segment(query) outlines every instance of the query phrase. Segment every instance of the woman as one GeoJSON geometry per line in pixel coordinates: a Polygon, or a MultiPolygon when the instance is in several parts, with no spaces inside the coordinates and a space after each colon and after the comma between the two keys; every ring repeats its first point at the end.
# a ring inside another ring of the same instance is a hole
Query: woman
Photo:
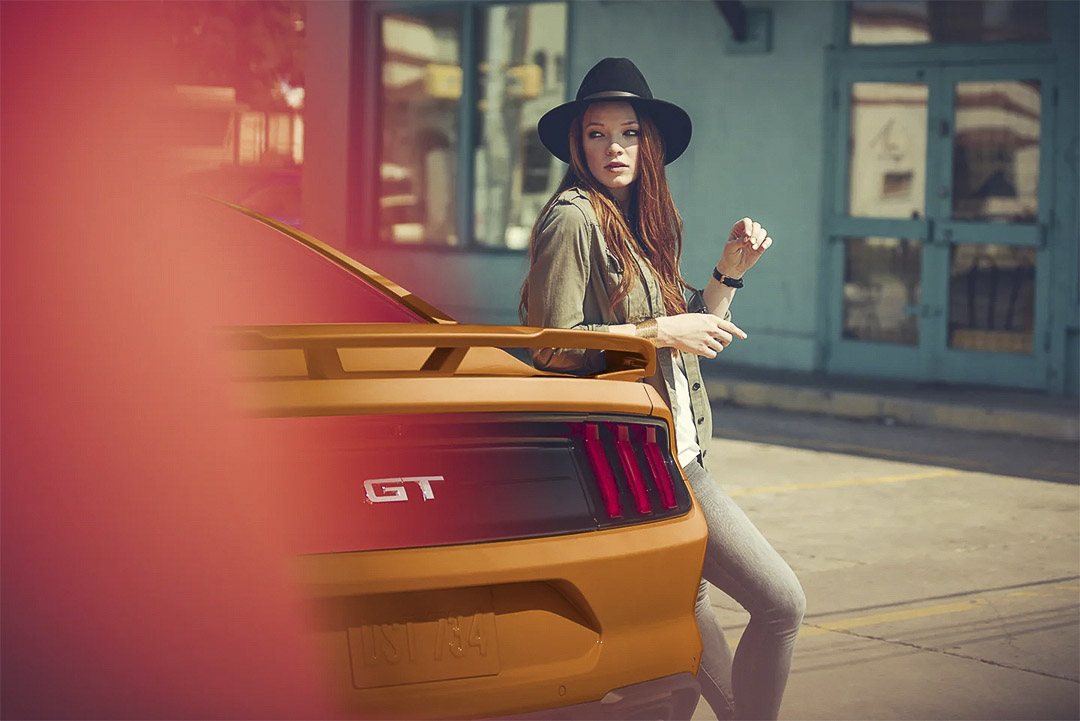
{"type": "MultiPolygon", "coordinates": [[[[718,718],[776,719],[806,601],[794,573],[711,476],[705,462],[711,431],[711,415],[698,364],[698,356],[712,358],[734,339],[747,337],[730,319],[729,306],[743,275],[772,243],[762,226],[746,217],[735,224],[705,291],[695,292],[679,274],[682,223],[667,186],[664,165],[682,155],[692,135],[690,118],[680,107],[654,98],[644,78],[631,60],[606,58],[592,68],[581,83],[576,100],[550,110],[538,123],[541,141],[570,168],[534,226],[530,251],[531,268],[522,290],[521,312],[528,325],[596,330],[651,338],[658,349],[658,372],[648,380],[669,403],[675,423],[677,456],[708,522],[709,536],[696,610],[704,647],[699,676],[703,694],[718,718]],[[733,659],[708,597],[708,582],[720,588],[746,608],[752,616],[733,659]],[[704,312],[688,312],[684,292],[693,291],[704,312]]],[[[604,367],[602,351],[548,349],[535,354],[539,367],[584,374],[604,367]]],[[[719,467],[727,474],[735,471],[720,460],[719,467]]]]}

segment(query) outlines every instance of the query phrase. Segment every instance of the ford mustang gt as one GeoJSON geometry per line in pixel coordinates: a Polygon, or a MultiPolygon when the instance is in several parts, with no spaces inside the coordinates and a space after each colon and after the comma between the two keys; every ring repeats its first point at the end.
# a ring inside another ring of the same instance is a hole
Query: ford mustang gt
{"type": "MultiPolygon", "coordinates": [[[[288,471],[300,484],[290,501],[302,521],[295,530],[297,574],[312,607],[312,633],[344,714],[374,718],[690,718],[699,697],[696,677],[701,647],[693,609],[706,541],[705,522],[674,457],[671,413],[652,388],[638,381],[654,369],[655,349],[644,339],[572,330],[461,324],[338,250],[271,218],[232,206],[292,239],[276,238],[306,263],[320,264],[351,284],[358,300],[340,302],[352,322],[239,325],[220,330],[233,369],[237,401],[266,432],[302,439],[309,452],[288,471]],[[607,368],[588,378],[539,371],[507,349],[578,348],[603,350],[607,368]]],[[[330,285],[314,290],[334,304],[330,285]]]]}

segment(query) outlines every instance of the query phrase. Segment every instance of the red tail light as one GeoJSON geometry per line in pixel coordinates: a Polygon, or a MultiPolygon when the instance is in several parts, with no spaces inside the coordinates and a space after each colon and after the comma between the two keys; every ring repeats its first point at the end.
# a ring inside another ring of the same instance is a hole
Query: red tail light
{"type": "Polygon", "coordinates": [[[667,509],[674,508],[677,504],[674,483],[663,459],[661,450],[658,444],[655,427],[649,426],[645,428],[646,435],[644,447],[648,462],[658,489],[661,495],[663,507],[667,509]]]}
{"type": "Polygon", "coordinates": [[[652,509],[647,494],[645,485],[630,438],[629,426],[620,423],[616,427],[616,446],[638,513],[650,513],[652,509]]]}
{"type": "Polygon", "coordinates": [[[616,518],[622,515],[615,478],[607,461],[599,435],[599,427],[595,424],[585,424],[584,445],[589,461],[598,483],[609,517],[616,518]]]}
{"type": "Polygon", "coordinates": [[[599,494],[609,518],[624,518],[624,502],[632,500],[637,516],[653,516],[654,510],[662,514],[679,507],[676,484],[664,441],[659,434],[665,432],[663,427],[652,423],[586,422],[574,433],[584,441],[584,447],[599,494]],[[640,452],[644,452],[649,471],[644,470],[639,460],[640,452]],[[648,475],[652,475],[652,484],[658,497],[649,495],[652,491],[648,486],[648,475]],[[616,464],[611,449],[615,451],[620,461],[616,464]],[[628,491],[629,498],[619,495],[628,491]],[[662,509],[654,508],[658,501],[662,509]]]}

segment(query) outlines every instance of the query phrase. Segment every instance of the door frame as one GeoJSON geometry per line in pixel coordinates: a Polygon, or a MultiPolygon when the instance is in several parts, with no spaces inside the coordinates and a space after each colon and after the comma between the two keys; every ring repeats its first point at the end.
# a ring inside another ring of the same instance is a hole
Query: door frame
{"type": "Polygon", "coordinates": [[[1031,225],[957,221],[951,220],[952,162],[955,133],[951,131],[939,171],[950,192],[948,198],[936,198],[938,205],[935,209],[942,219],[935,230],[935,240],[931,253],[936,256],[935,264],[945,277],[934,289],[945,294],[938,301],[948,307],[948,269],[951,263],[952,244],[994,244],[1034,248],[1036,253],[1032,350],[1030,354],[1007,353],[953,349],[948,346],[948,313],[943,316],[935,351],[940,355],[935,363],[937,380],[1041,389],[1048,389],[1050,277],[1050,253],[1053,224],[1055,189],[1053,183],[1055,124],[1053,96],[1056,91],[1055,67],[1050,63],[947,65],[942,70],[943,93],[941,115],[953,127],[955,116],[955,83],[973,80],[1040,80],[1040,129],[1037,221],[1031,225]]]}
{"type": "MultiPolygon", "coordinates": [[[[917,219],[855,217],[848,215],[849,177],[851,102],[850,85],[854,82],[885,82],[926,84],[929,92],[932,87],[929,76],[938,71],[926,65],[907,64],[903,65],[867,65],[840,68],[835,75],[834,103],[837,107],[837,116],[834,123],[836,143],[831,174],[832,190],[826,216],[826,270],[824,287],[827,292],[827,313],[831,330],[825,338],[828,350],[824,365],[828,372],[887,376],[911,380],[924,380],[930,375],[930,352],[927,344],[925,300],[920,301],[924,309],[919,324],[919,343],[915,345],[850,340],[842,337],[843,321],[845,254],[845,239],[851,237],[883,236],[919,240],[925,249],[932,228],[925,215],[917,219]]],[[[926,288],[926,263],[920,261],[921,287],[926,288]]],[[[927,126],[929,144],[930,115],[928,111],[927,126]]],[[[929,179],[924,192],[929,195],[929,179]]],[[[924,209],[928,200],[924,195],[924,209]]]]}
{"type": "Polygon", "coordinates": [[[837,3],[835,32],[839,44],[826,50],[827,87],[831,97],[825,108],[825,149],[829,159],[823,172],[822,235],[824,242],[818,300],[821,346],[817,365],[828,372],[895,377],[908,380],[976,383],[1060,392],[1063,344],[1055,343],[1051,291],[1056,284],[1055,255],[1068,256],[1052,242],[1056,227],[1055,157],[1058,59],[1056,43],[1023,43],[868,47],[847,45],[847,4],[837,3]],[[1021,228],[1020,243],[1004,228],[989,228],[987,239],[1010,240],[1012,245],[1037,245],[1034,337],[1031,355],[952,350],[947,347],[947,312],[920,322],[920,343],[917,349],[893,344],[859,342],[842,339],[844,237],[868,235],[914,236],[925,240],[922,269],[922,304],[947,302],[949,242],[943,236],[971,230],[945,219],[934,196],[934,174],[951,184],[952,134],[942,144],[930,124],[946,113],[952,123],[952,79],[1012,79],[1033,69],[1044,84],[1042,95],[1038,224],[1031,229],[1021,228]],[[923,227],[912,225],[913,221],[852,218],[846,215],[850,84],[852,80],[916,78],[919,69],[930,86],[928,103],[926,213],[923,227]]]}

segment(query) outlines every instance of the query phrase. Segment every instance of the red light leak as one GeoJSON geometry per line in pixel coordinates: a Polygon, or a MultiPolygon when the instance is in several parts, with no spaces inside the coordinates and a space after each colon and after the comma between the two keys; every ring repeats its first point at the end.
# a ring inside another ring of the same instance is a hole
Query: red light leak
{"type": "Polygon", "coordinates": [[[169,168],[157,73],[166,60],[154,26],[157,3],[2,3],[0,24],[2,136],[2,405],[3,709],[5,717],[126,718],[333,717],[307,638],[302,602],[292,583],[283,536],[292,519],[279,497],[262,491],[281,482],[272,469],[255,476],[252,461],[264,452],[260,439],[226,408],[228,395],[206,337],[230,302],[227,274],[198,242],[201,220],[166,203],[169,168]]]}

